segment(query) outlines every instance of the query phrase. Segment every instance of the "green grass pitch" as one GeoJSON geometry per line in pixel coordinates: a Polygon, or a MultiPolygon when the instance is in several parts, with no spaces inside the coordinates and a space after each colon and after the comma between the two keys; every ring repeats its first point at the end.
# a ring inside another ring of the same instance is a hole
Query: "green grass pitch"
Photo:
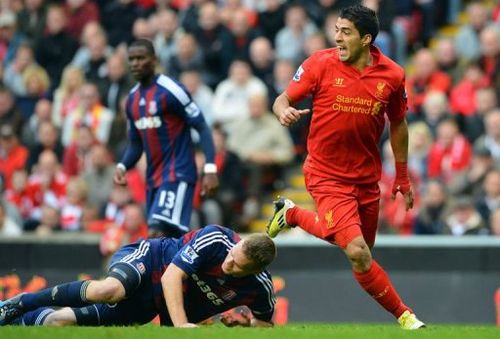
{"type": "Polygon", "coordinates": [[[173,338],[192,339],[205,339],[209,338],[220,339],[267,339],[283,339],[306,338],[323,339],[321,338],[344,339],[360,338],[364,339],[407,338],[452,339],[471,338],[475,339],[490,338],[500,338],[500,328],[492,326],[452,325],[431,325],[425,329],[417,331],[402,331],[397,325],[355,324],[294,324],[286,326],[270,328],[226,328],[221,325],[210,326],[193,329],[178,329],[154,326],[130,327],[115,327],[111,328],[99,327],[88,328],[76,327],[55,328],[51,327],[15,327],[9,326],[0,328],[0,339],[71,339],[75,338],[94,339],[104,338],[109,339],[169,339],[173,338]]]}

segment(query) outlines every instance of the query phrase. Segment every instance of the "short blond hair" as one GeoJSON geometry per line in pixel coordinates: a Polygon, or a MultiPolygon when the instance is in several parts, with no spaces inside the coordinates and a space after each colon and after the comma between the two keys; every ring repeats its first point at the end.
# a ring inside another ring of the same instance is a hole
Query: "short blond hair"
{"type": "Polygon", "coordinates": [[[252,266],[257,270],[263,270],[275,259],[276,255],[276,247],[273,241],[266,235],[262,233],[256,233],[250,235],[244,239],[243,248],[243,252],[245,255],[253,264],[252,266]]]}

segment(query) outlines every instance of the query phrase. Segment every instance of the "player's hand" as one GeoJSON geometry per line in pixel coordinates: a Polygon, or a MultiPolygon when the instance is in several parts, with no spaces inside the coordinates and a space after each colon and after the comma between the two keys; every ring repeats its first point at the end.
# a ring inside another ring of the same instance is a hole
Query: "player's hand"
{"type": "Polygon", "coordinates": [[[407,211],[413,207],[414,200],[413,193],[411,186],[411,185],[408,179],[404,180],[404,181],[396,179],[393,185],[391,198],[393,201],[396,197],[396,195],[399,191],[404,197],[406,206],[406,211],[407,211]]]}
{"type": "Polygon", "coordinates": [[[125,186],[127,185],[126,172],[122,169],[117,167],[115,170],[114,176],[113,179],[114,183],[118,185],[125,186]]]}
{"type": "Polygon", "coordinates": [[[219,182],[217,174],[213,173],[208,173],[203,175],[202,184],[202,189],[201,194],[202,196],[215,194],[214,193],[218,190],[219,182]]]}
{"type": "Polygon", "coordinates": [[[177,326],[179,328],[195,328],[199,327],[199,326],[193,323],[187,323],[177,326]]]}
{"type": "Polygon", "coordinates": [[[231,314],[230,313],[226,313],[222,315],[220,320],[225,326],[230,327],[238,326],[249,327],[251,323],[251,319],[247,313],[243,310],[242,309],[239,313],[240,317],[235,317],[231,314]]]}
{"type": "Polygon", "coordinates": [[[288,127],[295,123],[300,119],[302,115],[308,114],[310,111],[310,109],[306,109],[298,110],[291,106],[282,111],[283,112],[279,115],[278,119],[282,126],[288,127]]]}

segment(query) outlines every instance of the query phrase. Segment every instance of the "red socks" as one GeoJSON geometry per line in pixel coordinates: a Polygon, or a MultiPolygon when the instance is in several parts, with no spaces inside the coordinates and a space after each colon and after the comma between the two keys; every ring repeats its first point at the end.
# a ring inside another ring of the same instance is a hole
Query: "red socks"
{"type": "Polygon", "coordinates": [[[308,233],[322,239],[322,233],[317,213],[295,206],[295,207],[288,209],[286,213],[286,221],[288,224],[293,226],[296,225],[298,226],[308,233]]]}
{"type": "Polygon", "coordinates": [[[372,260],[372,264],[369,270],[363,273],[353,272],[354,277],[367,293],[379,303],[383,307],[397,318],[399,318],[401,314],[408,310],[413,313],[411,309],[403,303],[400,297],[393,286],[386,272],[378,264],[375,260],[372,260]]]}

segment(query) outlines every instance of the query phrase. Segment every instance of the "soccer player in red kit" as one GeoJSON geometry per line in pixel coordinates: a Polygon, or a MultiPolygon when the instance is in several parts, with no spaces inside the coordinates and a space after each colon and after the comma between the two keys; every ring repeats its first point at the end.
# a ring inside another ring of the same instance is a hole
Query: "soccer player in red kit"
{"type": "Polygon", "coordinates": [[[351,263],[355,279],[378,303],[397,318],[403,329],[417,329],[425,326],[402,301],[384,270],[372,257],[370,250],[374,244],[378,220],[380,192],[378,185],[381,175],[381,160],[377,145],[384,128],[386,114],[390,123],[390,139],[396,162],[396,177],[392,192],[393,196],[398,192],[404,195],[407,210],[413,207],[413,196],[407,169],[408,141],[408,130],[405,118],[406,99],[403,69],[380,52],[373,44],[379,30],[378,20],[374,11],[366,7],[357,5],[342,9],[335,28],[336,48],[322,50],[309,57],[298,69],[287,89],[274,101],[273,110],[281,124],[288,127],[299,120],[302,115],[309,113],[309,109],[298,110],[290,105],[309,95],[313,98],[313,112],[308,139],[308,155],[303,167],[306,185],[316,204],[317,213],[297,207],[291,200],[282,197],[275,201],[275,212],[267,227],[268,234],[274,238],[282,229],[298,226],[313,235],[341,247],[351,263]]]}

